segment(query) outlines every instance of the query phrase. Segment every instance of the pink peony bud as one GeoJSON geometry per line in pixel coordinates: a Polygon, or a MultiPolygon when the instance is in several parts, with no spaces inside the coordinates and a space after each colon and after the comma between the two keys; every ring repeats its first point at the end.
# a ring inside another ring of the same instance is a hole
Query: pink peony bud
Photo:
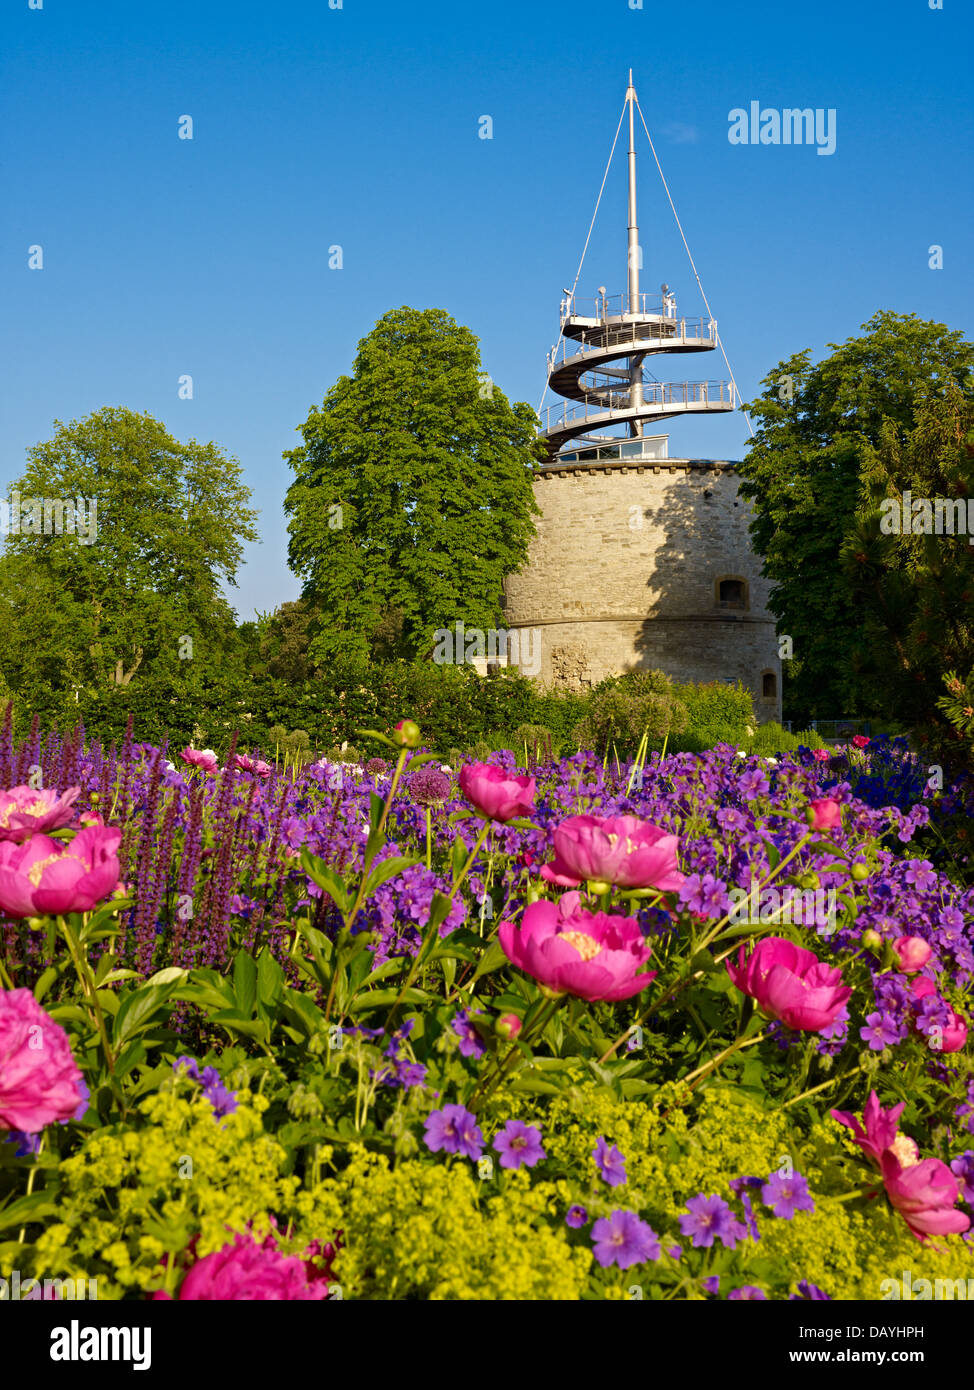
{"type": "Polygon", "coordinates": [[[900,969],[904,973],[913,973],[922,969],[930,958],[932,951],[928,943],[919,937],[911,936],[903,936],[896,939],[893,943],[893,952],[900,969]]]}
{"type": "Polygon", "coordinates": [[[495,1027],[495,1031],[499,1036],[507,1038],[516,1038],[522,1027],[522,1021],[517,1015],[506,1013],[498,1018],[495,1027]]]}
{"type": "Polygon", "coordinates": [[[463,766],[459,774],[460,787],[463,794],[484,818],[503,823],[527,814],[534,810],[535,778],[509,775],[498,767],[482,763],[471,763],[463,766]]]}
{"type": "Polygon", "coordinates": [[[393,741],[401,747],[414,749],[419,747],[421,742],[421,732],[419,727],[414,721],[406,719],[399,722],[395,727],[392,734],[393,741]]]}
{"type": "Polygon", "coordinates": [[[839,803],[832,799],[827,798],[810,802],[806,812],[806,818],[811,829],[820,831],[827,830],[837,823],[841,823],[841,809],[839,803]]]}

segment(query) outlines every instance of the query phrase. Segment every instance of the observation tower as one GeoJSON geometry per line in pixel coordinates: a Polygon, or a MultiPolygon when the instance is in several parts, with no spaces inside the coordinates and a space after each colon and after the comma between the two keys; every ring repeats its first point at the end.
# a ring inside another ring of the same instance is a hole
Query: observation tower
{"type": "Polygon", "coordinates": [[[585,252],[572,288],[562,291],[559,341],[547,356],[547,388],[563,400],[539,412],[539,428],[548,456],[539,469],[535,489],[541,513],[525,570],[508,577],[504,588],[507,625],[539,630],[542,681],[581,689],[625,670],[657,668],[679,680],[741,682],[751,691],[757,720],[780,718],[780,673],[774,619],[767,609],[768,585],[750,545],[747,502],[739,496],[736,468],[729,459],[669,458],[669,436],[656,431],[662,421],[690,415],[735,412],[738,394],[728,365],[729,380],[659,380],[652,370],[660,359],[724,350],[691,256],[689,260],[706,310],[698,317],[680,316],[675,295],[665,282],[654,296],[641,291],[642,258],[637,217],[636,113],[659,166],[630,74],[625,101],[589,232],[591,236],[624,119],[628,116],[627,249],[625,292],[609,295],[604,284],[588,299],[577,294],[585,252]]]}

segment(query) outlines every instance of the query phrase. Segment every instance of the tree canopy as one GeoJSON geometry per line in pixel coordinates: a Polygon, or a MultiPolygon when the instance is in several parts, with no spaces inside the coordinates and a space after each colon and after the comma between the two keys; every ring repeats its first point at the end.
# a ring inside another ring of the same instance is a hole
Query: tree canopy
{"type": "Polygon", "coordinates": [[[257,540],[256,515],[249,507],[250,492],[242,482],[239,464],[214,443],[180,442],[154,417],[121,408],[105,408],[69,425],[55,421],[56,434],[28,451],[25,471],[11,489],[8,505],[16,504],[0,565],[0,624],[4,633],[0,670],[12,690],[33,699],[41,692],[72,690],[78,700],[152,678],[191,685],[207,670],[216,670],[237,642],[233,611],[221,592],[221,584],[234,584],[244,540],[257,540]]]}
{"type": "Polygon", "coordinates": [[[815,365],[808,349],[780,362],[763,381],[763,395],[748,407],[758,427],[741,468],[743,492],[755,512],[750,534],[773,586],[770,603],[780,633],[793,639],[793,658],[786,666],[785,703],[795,719],[875,713],[873,682],[865,680],[861,651],[857,654],[860,599],[839,560],[847,537],[855,530],[863,496],[863,479],[882,440],[902,443],[913,427],[918,402],[944,400],[952,391],[971,399],[974,345],[942,324],[884,310],[863,325],[863,335],[829,347],[831,354],[815,365]]]}
{"type": "Polygon", "coordinates": [[[434,631],[462,620],[468,627],[491,628],[501,621],[503,579],[525,563],[536,510],[532,487],[536,415],[527,403],[512,404],[481,368],[477,338],[442,310],[419,311],[405,306],[387,313],[360,343],[352,376],[341,376],[300,428],[304,444],[284,454],[296,474],[287,496],[290,568],[304,581],[303,596],[314,615],[310,631],[311,655],[319,661],[339,656],[423,656],[432,653],[434,631]]]}

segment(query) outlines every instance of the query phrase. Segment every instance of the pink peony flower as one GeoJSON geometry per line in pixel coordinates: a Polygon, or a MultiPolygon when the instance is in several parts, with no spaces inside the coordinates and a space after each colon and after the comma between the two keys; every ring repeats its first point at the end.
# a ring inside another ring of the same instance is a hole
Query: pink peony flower
{"type": "Polygon", "coordinates": [[[915,1236],[922,1242],[927,1242],[930,1235],[958,1234],[969,1230],[970,1218],[954,1208],[959,1196],[958,1180],[945,1163],[933,1158],[904,1163],[890,1147],[882,1155],[880,1166],[887,1195],[892,1206],[901,1214],[915,1236]]]}
{"type": "Polygon", "coordinates": [[[90,826],[83,829],[67,844],[37,833],[23,846],[9,841],[0,843],[0,910],[13,918],[87,911],[112,893],[119,881],[120,871],[117,853],[122,831],[102,826],[90,826]]]}
{"type": "Polygon", "coordinates": [[[932,950],[928,943],[921,938],[914,936],[903,936],[896,939],[893,943],[893,950],[901,971],[905,973],[913,973],[922,969],[930,958],[932,950]]]}
{"type": "Polygon", "coordinates": [[[260,777],[268,776],[272,770],[271,765],[263,760],[252,758],[248,755],[235,754],[234,763],[236,767],[260,777]]]}
{"type": "Polygon", "coordinates": [[[817,1032],[834,1023],[852,993],[852,989],[841,985],[841,968],[828,966],[810,952],[785,939],[772,937],[760,941],[746,960],[744,944],[740,948],[736,967],[728,961],[728,971],[734,984],[753,999],[767,1016],[780,1020],[791,1029],[817,1032]]]}
{"type": "Polygon", "coordinates": [[[905,1101],[886,1111],[881,1107],[877,1092],[873,1090],[864,1108],[862,1125],[856,1116],[849,1112],[830,1110],[831,1116],[852,1131],[854,1140],[870,1160],[878,1167],[884,1152],[896,1143],[897,1139],[905,1137],[897,1134],[898,1121],[905,1107],[905,1101]]]}
{"type": "Polygon", "coordinates": [[[80,787],[72,787],[59,796],[56,791],[35,789],[27,786],[18,786],[0,793],[0,841],[22,842],[35,833],[61,828],[72,820],[73,805],[80,793],[80,787]]]}
{"type": "Polygon", "coordinates": [[[55,1121],[64,1121],[77,1117],[86,1107],[87,1089],[74,1059],[67,1034],[36,1002],[30,989],[0,990],[0,1127],[33,1134],[55,1121]]]}
{"type": "Polygon", "coordinates": [[[197,750],[187,747],[180,752],[179,756],[183,761],[208,773],[217,771],[219,767],[217,756],[214,751],[209,749],[197,750]]]}
{"type": "Polygon", "coordinates": [[[647,822],[630,815],[607,818],[580,814],[562,821],[554,831],[555,860],[541,868],[541,876],[548,881],[566,886],[577,886],[583,880],[604,881],[625,888],[654,887],[665,891],[676,889],[685,881],[677,860],[678,838],[647,822]]]}
{"type": "Polygon", "coordinates": [[[809,824],[812,828],[819,831],[827,830],[840,821],[841,809],[839,803],[830,798],[826,798],[809,802],[808,815],[809,824]]]}
{"type": "Polygon", "coordinates": [[[854,747],[861,750],[867,747],[871,741],[869,737],[862,735],[854,735],[851,741],[854,747]]]}
{"type": "MultiPolygon", "coordinates": [[[[237,1235],[234,1242],[200,1259],[183,1278],[176,1295],[177,1301],[319,1301],[328,1297],[328,1283],[326,1278],[316,1276],[311,1265],[295,1255],[287,1256],[277,1249],[272,1239],[259,1243],[250,1235],[237,1235]]],[[[166,1300],[172,1297],[161,1289],[152,1296],[156,1300],[166,1300]]]]}
{"type": "Polygon", "coordinates": [[[484,818],[504,822],[529,814],[534,808],[535,778],[526,776],[511,776],[500,768],[482,763],[471,763],[463,766],[459,774],[460,787],[463,794],[484,818]]]}
{"type": "Polygon", "coordinates": [[[828,761],[830,754],[829,750],[826,748],[817,748],[812,750],[811,750],[813,758],[817,761],[822,762],[828,761]]]}
{"type": "Polygon", "coordinates": [[[655,977],[655,972],[636,973],[650,960],[651,951],[635,918],[581,910],[579,893],[566,893],[557,904],[541,900],[526,907],[520,926],[506,920],[499,925],[498,939],[509,960],[553,993],[574,995],[589,1001],[625,999],[639,992],[655,977]]]}

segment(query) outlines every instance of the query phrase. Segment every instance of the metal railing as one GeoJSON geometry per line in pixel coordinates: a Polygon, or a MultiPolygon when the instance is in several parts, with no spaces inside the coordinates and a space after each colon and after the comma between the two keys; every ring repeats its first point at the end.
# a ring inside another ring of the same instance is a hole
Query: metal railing
{"type": "Polygon", "coordinates": [[[686,342],[707,343],[716,347],[716,320],[702,318],[671,320],[654,330],[640,329],[639,325],[633,323],[610,329],[607,335],[602,329],[591,333],[584,333],[577,338],[563,338],[553,354],[549,354],[548,363],[549,373],[570,359],[597,352],[603,355],[614,348],[622,356],[628,346],[658,344],[662,348],[676,348],[686,342]]]}
{"type": "Polygon", "coordinates": [[[642,407],[681,408],[712,407],[730,409],[735,407],[735,392],[733,384],[723,381],[698,382],[669,383],[651,382],[643,383],[641,407],[628,405],[629,386],[621,387],[614,381],[611,393],[625,397],[625,402],[608,406],[604,402],[586,400],[565,406],[555,405],[546,408],[545,432],[584,420],[616,411],[638,409],[642,407]]]}
{"type": "Polygon", "coordinates": [[[561,300],[561,321],[573,317],[604,319],[624,314],[654,315],[672,318],[676,316],[675,298],[668,295],[665,302],[662,295],[639,294],[634,297],[624,292],[616,295],[598,295],[594,297],[567,296],[561,300]]]}

